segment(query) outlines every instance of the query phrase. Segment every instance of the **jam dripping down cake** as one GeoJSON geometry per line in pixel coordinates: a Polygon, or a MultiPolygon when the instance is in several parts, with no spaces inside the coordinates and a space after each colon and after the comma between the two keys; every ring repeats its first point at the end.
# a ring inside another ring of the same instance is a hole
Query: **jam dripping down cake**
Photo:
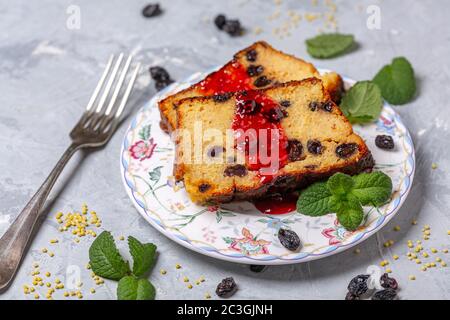
{"type": "Polygon", "coordinates": [[[333,102],[338,102],[341,96],[343,89],[343,83],[341,77],[335,73],[328,73],[321,76],[317,70],[313,65],[295,57],[281,52],[275,49],[265,42],[260,41],[255,43],[249,47],[235,54],[233,59],[217,71],[210,74],[203,80],[186,89],[167,97],[159,102],[159,107],[161,115],[161,127],[164,131],[169,132],[176,129],[176,108],[179,101],[185,98],[199,96],[213,96],[219,101],[228,95],[228,93],[245,90],[259,89],[294,80],[301,80],[311,77],[315,77],[322,80],[325,88],[329,93],[333,102]]]}
{"type": "Polygon", "coordinates": [[[250,200],[281,192],[285,193],[300,188],[338,172],[353,174],[372,168],[374,163],[370,152],[362,138],[353,132],[351,125],[334,102],[320,79],[310,78],[303,80],[280,84],[261,90],[245,90],[237,93],[206,97],[194,97],[181,100],[176,108],[177,116],[176,156],[175,177],[184,179],[186,190],[193,201],[200,204],[228,202],[234,200],[250,200]]]}

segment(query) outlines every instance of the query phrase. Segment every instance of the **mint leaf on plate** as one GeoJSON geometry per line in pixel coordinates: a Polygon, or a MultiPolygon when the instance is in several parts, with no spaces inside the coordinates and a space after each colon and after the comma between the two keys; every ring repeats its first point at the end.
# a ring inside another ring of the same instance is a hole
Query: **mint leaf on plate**
{"type": "Polygon", "coordinates": [[[300,196],[297,202],[297,211],[303,214],[310,216],[321,216],[327,214],[331,212],[329,208],[328,203],[332,195],[327,186],[327,182],[319,182],[310,186],[301,192],[300,196]]]}
{"type": "Polygon", "coordinates": [[[407,103],[414,97],[416,90],[416,83],[413,69],[409,61],[403,57],[400,57],[393,59],[392,64],[384,66],[378,73],[372,81],[380,88],[382,95],[386,101],[395,105],[401,105],[407,103]]]}
{"type": "Polygon", "coordinates": [[[354,42],[354,38],[353,35],[347,35],[335,33],[331,33],[327,34],[322,34],[310,39],[306,39],[307,50],[309,54],[313,57],[322,59],[335,57],[343,53],[353,46],[354,42]]]}
{"type": "Polygon", "coordinates": [[[373,172],[371,173],[363,173],[353,177],[354,185],[351,191],[352,194],[358,198],[362,205],[371,205],[378,206],[382,205],[388,201],[391,195],[392,191],[392,182],[389,176],[382,172],[373,172]]]}
{"type": "Polygon", "coordinates": [[[129,264],[125,262],[117,249],[113,238],[110,232],[103,231],[93,242],[89,250],[89,254],[90,264],[94,273],[101,277],[113,280],[118,280],[130,273],[129,264]]]}
{"type": "Polygon", "coordinates": [[[345,198],[345,197],[351,190],[354,184],[354,182],[351,176],[341,173],[337,173],[328,179],[327,186],[329,190],[332,194],[338,198],[345,198]]]}
{"type": "Polygon", "coordinates": [[[363,220],[364,215],[363,213],[363,209],[361,205],[356,197],[349,194],[346,200],[340,200],[336,205],[337,210],[336,211],[338,220],[341,225],[348,230],[353,231],[357,229],[363,220]]]}
{"type": "Polygon", "coordinates": [[[341,103],[340,108],[349,121],[353,123],[362,123],[377,120],[380,115],[382,109],[383,103],[381,92],[378,86],[369,81],[363,81],[355,84],[344,96],[341,103]]]}
{"type": "Polygon", "coordinates": [[[143,244],[135,238],[131,236],[128,237],[128,242],[130,253],[133,258],[133,274],[136,276],[141,276],[149,270],[155,261],[156,250],[156,246],[151,243],[143,244]]]}
{"type": "Polygon", "coordinates": [[[119,281],[117,289],[117,296],[118,300],[154,300],[156,293],[154,286],[146,279],[138,279],[133,276],[125,276],[119,281]]]}

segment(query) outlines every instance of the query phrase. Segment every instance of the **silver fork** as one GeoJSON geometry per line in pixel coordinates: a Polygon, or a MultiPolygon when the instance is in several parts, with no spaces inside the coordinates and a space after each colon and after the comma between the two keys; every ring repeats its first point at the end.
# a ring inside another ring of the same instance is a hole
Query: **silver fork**
{"type": "Polygon", "coordinates": [[[65,166],[74,153],[81,148],[100,147],[108,142],[120,122],[120,118],[131,92],[141,64],[137,64],[129,77],[128,76],[133,56],[128,57],[123,65],[124,56],[123,52],[116,58],[111,56],[81,118],[70,133],[72,142],[42,185],[0,240],[0,290],[6,288],[11,282],[19,266],[31,236],[37,227],[37,223],[46,213],[41,210],[55,182],[65,166]],[[120,103],[116,103],[119,94],[121,98],[120,103]],[[125,82],[124,91],[121,89],[125,82]]]}

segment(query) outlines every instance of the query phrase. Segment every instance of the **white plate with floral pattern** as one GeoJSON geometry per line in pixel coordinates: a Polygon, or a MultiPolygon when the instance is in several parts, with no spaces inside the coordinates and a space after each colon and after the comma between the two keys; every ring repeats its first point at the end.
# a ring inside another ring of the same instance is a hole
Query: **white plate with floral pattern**
{"type": "MultiPolygon", "coordinates": [[[[132,121],[125,135],[120,154],[120,169],[125,188],[133,203],[142,216],[153,226],[169,238],[187,248],[211,257],[238,263],[270,265],[277,265],[299,263],[322,258],[342,252],[363,241],[381,229],[398,211],[406,199],[412,184],[415,168],[415,155],[413,143],[410,135],[399,116],[392,107],[385,103],[380,118],[376,122],[363,126],[355,125],[354,130],[364,138],[376,161],[376,170],[381,170],[390,176],[393,182],[393,196],[390,202],[379,208],[365,208],[364,224],[354,232],[349,232],[339,225],[334,214],[318,217],[308,217],[296,212],[280,215],[263,214],[250,202],[239,202],[218,206],[202,207],[191,202],[181,183],[175,183],[172,173],[174,148],[169,136],[160,129],[159,122],[160,118],[157,103],[161,98],[201,80],[211,70],[204,73],[197,73],[180,83],[176,83],[157,94],[141,109],[132,121]],[[290,252],[281,245],[277,237],[278,230],[282,227],[292,229],[300,236],[303,246],[299,252],[290,252]],[[380,134],[393,135],[396,146],[393,151],[385,151],[376,147],[374,143],[375,137],[380,134]]],[[[350,87],[356,82],[344,77],[346,88],[350,87]]]]}

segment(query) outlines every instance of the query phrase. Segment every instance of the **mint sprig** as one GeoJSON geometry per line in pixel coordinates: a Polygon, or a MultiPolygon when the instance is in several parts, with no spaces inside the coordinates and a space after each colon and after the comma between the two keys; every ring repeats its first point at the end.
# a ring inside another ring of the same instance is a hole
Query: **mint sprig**
{"type": "Polygon", "coordinates": [[[403,57],[398,57],[393,59],[392,63],[383,67],[374,78],[373,81],[380,89],[385,100],[394,105],[402,105],[412,100],[416,92],[416,82],[413,68],[408,60],[403,57]]]}
{"type": "Polygon", "coordinates": [[[156,247],[153,243],[143,244],[135,238],[129,235],[128,242],[130,253],[133,258],[133,274],[137,276],[141,276],[149,270],[153,264],[155,260],[156,251],[156,247]]]}
{"type": "Polygon", "coordinates": [[[89,250],[89,254],[90,264],[94,273],[97,275],[110,280],[118,280],[130,273],[130,269],[128,263],[124,261],[117,248],[110,232],[103,231],[93,242],[89,250]]]}
{"type": "Polygon", "coordinates": [[[346,229],[351,230],[357,229],[363,220],[363,210],[362,206],[367,205],[379,206],[387,202],[391,195],[392,191],[392,182],[388,175],[381,172],[373,172],[371,173],[365,173],[352,177],[342,173],[337,173],[330,177],[327,182],[319,182],[314,184],[302,191],[297,202],[297,211],[308,216],[320,216],[335,212],[339,221],[346,229]]]}
{"type": "Polygon", "coordinates": [[[330,33],[326,34],[322,34],[315,37],[306,40],[307,50],[310,55],[315,58],[323,59],[335,57],[340,55],[344,53],[354,45],[354,39],[353,35],[348,35],[336,33],[330,33]]]}
{"type": "Polygon", "coordinates": [[[146,279],[139,279],[133,276],[126,276],[121,279],[118,284],[117,292],[117,296],[118,300],[154,300],[156,293],[154,286],[146,279]]]}
{"type": "Polygon", "coordinates": [[[377,85],[369,81],[363,81],[361,82],[357,82],[344,96],[340,105],[340,108],[349,121],[353,123],[363,123],[373,121],[378,119],[382,110],[383,102],[381,92],[377,85]]]}
{"type": "Polygon", "coordinates": [[[154,299],[155,295],[155,289],[151,283],[146,279],[141,277],[151,269],[155,262],[157,247],[151,243],[142,244],[140,241],[133,237],[128,237],[128,242],[131,255],[133,259],[133,269],[131,272],[128,262],[125,261],[116,247],[113,236],[107,231],[103,231],[94,241],[89,250],[89,254],[90,264],[94,273],[99,276],[112,280],[119,281],[117,292],[118,300],[147,300],[154,299]]]}

